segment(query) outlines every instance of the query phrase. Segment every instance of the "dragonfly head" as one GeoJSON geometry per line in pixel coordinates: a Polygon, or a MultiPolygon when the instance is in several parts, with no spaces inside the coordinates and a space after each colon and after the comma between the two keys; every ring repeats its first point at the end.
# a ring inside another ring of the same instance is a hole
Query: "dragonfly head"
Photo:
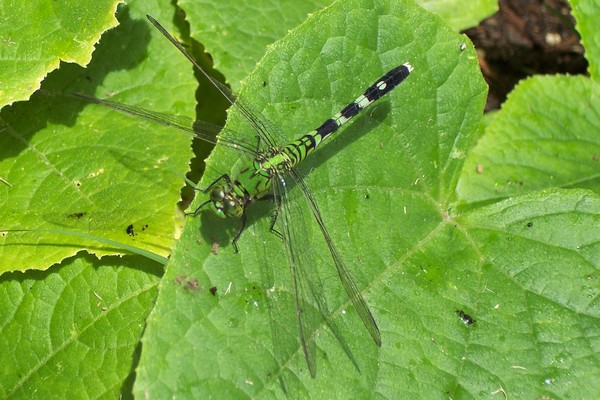
{"type": "Polygon", "coordinates": [[[242,216],[244,212],[244,204],[243,199],[236,195],[235,191],[228,185],[217,185],[212,188],[210,195],[210,199],[211,199],[209,208],[220,218],[228,218],[233,217],[238,218],[242,216]]]}

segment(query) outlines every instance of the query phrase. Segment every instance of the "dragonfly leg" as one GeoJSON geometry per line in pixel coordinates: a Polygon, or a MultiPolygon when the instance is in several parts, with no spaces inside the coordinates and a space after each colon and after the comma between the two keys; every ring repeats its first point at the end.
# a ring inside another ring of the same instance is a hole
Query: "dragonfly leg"
{"type": "Polygon", "coordinates": [[[196,216],[200,211],[203,207],[211,202],[211,200],[207,200],[197,207],[194,211],[190,212],[185,212],[184,215],[187,216],[196,216]]]}
{"type": "MultiPolygon", "coordinates": [[[[269,198],[276,200],[275,203],[275,207],[271,216],[270,227],[270,232],[276,235],[281,239],[283,239],[283,236],[275,227],[279,214],[280,211],[279,206],[281,203],[280,199],[276,199],[276,195],[268,195],[269,198]]],[[[267,198],[267,196],[266,195],[263,199],[267,198]]]]}
{"type": "Polygon", "coordinates": [[[257,137],[257,141],[256,150],[257,153],[260,152],[261,146],[261,135],[259,135],[255,136],[257,137]]]}
{"type": "Polygon", "coordinates": [[[240,227],[234,236],[232,240],[232,245],[236,254],[237,253],[239,252],[237,244],[237,242],[246,226],[246,214],[244,209],[244,213],[241,215],[240,219],[241,223],[240,227]]]}

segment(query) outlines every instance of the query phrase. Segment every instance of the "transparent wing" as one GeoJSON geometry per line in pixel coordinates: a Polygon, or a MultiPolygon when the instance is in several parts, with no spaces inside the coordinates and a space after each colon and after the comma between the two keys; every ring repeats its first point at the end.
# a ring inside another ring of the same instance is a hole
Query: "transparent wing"
{"type": "Polygon", "coordinates": [[[296,303],[296,313],[300,340],[311,376],[316,376],[316,347],[314,341],[315,332],[323,322],[327,325],[357,370],[360,369],[349,347],[331,316],[321,281],[319,267],[328,264],[328,259],[321,263],[317,253],[312,251],[316,245],[306,243],[307,238],[311,237],[310,231],[318,228],[326,241],[344,288],[378,347],[381,343],[379,331],[366,303],[345,267],[326,229],[312,194],[298,171],[292,170],[289,174],[292,178],[290,186],[282,177],[278,177],[274,187],[274,194],[278,216],[276,228],[282,237],[290,269],[292,285],[296,303]]]}
{"type": "Polygon", "coordinates": [[[235,108],[239,110],[246,120],[252,127],[262,141],[268,146],[274,146],[278,144],[272,134],[280,129],[274,127],[269,121],[260,114],[256,112],[246,103],[238,98],[234,92],[208,74],[184,48],[162,25],[152,17],[147,15],[148,20],[191,62],[196,69],[214,85],[217,89],[235,108]]]}
{"type": "MultiPolygon", "coordinates": [[[[314,299],[314,295],[319,287],[319,283],[307,278],[302,268],[310,268],[309,263],[310,255],[304,254],[310,250],[310,246],[301,245],[297,238],[308,237],[306,226],[298,221],[304,217],[298,207],[290,202],[288,189],[284,178],[277,175],[273,188],[277,217],[275,228],[281,234],[290,270],[290,276],[295,303],[296,318],[299,332],[299,339],[311,377],[316,377],[316,348],[314,340],[314,336],[317,328],[322,321],[324,316],[327,312],[325,305],[321,304],[320,298],[314,299]]],[[[290,188],[294,190],[300,190],[297,188],[290,188]]]]}
{"type": "Polygon", "coordinates": [[[151,111],[143,108],[97,98],[83,94],[75,93],[74,96],[81,98],[89,102],[97,104],[113,109],[117,111],[147,120],[161,125],[175,128],[187,133],[194,137],[209,143],[222,145],[234,150],[248,154],[254,155],[256,152],[256,146],[239,139],[233,140],[228,137],[238,137],[241,135],[233,133],[225,135],[229,130],[206,122],[194,120],[190,118],[151,111]]]}
{"type": "Polygon", "coordinates": [[[307,202],[315,220],[323,236],[328,247],[339,277],[346,292],[367,330],[378,347],[381,347],[381,337],[379,329],[371,312],[359,289],[356,285],[345,265],[327,230],[322,218],[316,202],[305,182],[297,170],[292,170],[289,175],[291,176],[297,186],[301,188],[300,190],[307,202]]]}

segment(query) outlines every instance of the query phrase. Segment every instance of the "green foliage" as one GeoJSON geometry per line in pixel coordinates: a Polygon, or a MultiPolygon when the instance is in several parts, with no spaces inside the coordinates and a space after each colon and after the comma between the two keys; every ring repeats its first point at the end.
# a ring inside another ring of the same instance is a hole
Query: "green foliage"
{"type": "Polygon", "coordinates": [[[600,61],[597,50],[599,6],[593,1],[573,1],[574,12],[590,66],[591,78],[579,76],[535,76],[520,83],[486,127],[480,140],[468,156],[456,190],[458,214],[456,220],[477,247],[484,273],[477,284],[483,289],[477,299],[481,306],[491,308],[496,334],[473,342],[474,365],[482,365],[475,355],[477,348],[486,348],[487,357],[495,359],[493,368],[486,369],[495,376],[512,368],[515,376],[506,376],[499,386],[509,397],[596,398],[600,393],[600,370],[593,365],[598,363],[600,350],[595,340],[595,332],[600,326],[597,298],[600,288],[597,282],[600,250],[600,208],[598,171],[600,167],[600,108],[598,104],[600,93],[596,72],[600,61]]]}
{"type": "MultiPolygon", "coordinates": [[[[174,241],[174,232],[182,220],[176,213],[176,205],[183,182],[172,170],[184,171],[192,154],[190,148],[191,139],[185,135],[175,134],[169,129],[138,121],[99,107],[92,107],[70,94],[81,92],[158,110],[193,111],[195,82],[189,62],[181,57],[164,57],[173,47],[141,19],[146,17],[132,6],[120,12],[121,26],[105,35],[95,54],[96,58],[86,69],[71,65],[65,65],[45,79],[42,91],[36,93],[30,101],[19,103],[2,111],[0,122],[4,132],[0,137],[0,175],[13,186],[3,185],[0,191],[1,217],[0,229],[31,229],[80,231],[145,249],[166,257],[174,241]]],[[[113,247],[106,248],[94,240],[83,240],[62,234],[8,233],[1,238],[0,257],[3,261],[0,271],[43,269],[77,253],[84,248],[96,255],[123,254],[113,247]]],[[[144,12],[163,15],[159,9],[145,8],[144,12]]],[[[168,22],[169,6],[164,14],[168,22]]]]}
{"type": "MultiPolygon", "coordinates": [[[[28,2],[0,2],[3,17],[0,23],[0,74],[0,109],[17,101],[27,100],[31,94],[40,88],[41,81],[51,72],[59,67],[60,61],[87,66],[101,33],[117,25],[113,12],[123,0],[85,1],[70,1],[52,2],[40,0],[28,2]]],[[[239,82],[249,73],[268,45],[283,36],[309,14],[329,4],[332,0],[320,0],[283,3],[278,1],[242,2],[187,1],[183,0],[177,4],[188,13],[187,20],[191,25],[191,37],[200,39],[217,61],[216,65],[236,90],[239,82]]],[[[422,6],[444,17],[453,28],[460,30],[473,26],[496,9],[496,1],[486,0],[467,2],[448,0],[444,1],[420,1],[422,6]]]]}
{"type": "MultiPolygon", "coordinates": [[[[214,60],[214,65],[225,77],[234,90],[239,90],[241,80],[250,73],[271,44],[306,19],[309,14],[331,4],[333,0],[320,0],[283,2],[275,0],[234,1],[230,2],[206,0],[179,0],[178,5],[186,14],[186,19],[190,24],[190,36],[203,44],[214,60]]],[[[417,3],[426,9],[439,15],[453,28],[458,31],[474,26],[497,10],[497,0],[464,1],[460,0],[418,0],[417,3]]]]}
{"type": "Polygon", "coordinates": [[[583,76],[536,76],[520,83],[510,95],[506,102],[487,128],[478,144],[470,153],[457,189],[460,203],[471,203],[483,201],[492,201],[554,187],[573,188],[588,188],[599,193],[600,143],[598,133],[600,129],[600,105],[597,100],[600,95],[600,85],[583,76]]]}
{"type": "Polygon", "coordinates": [[[320,0],[283,2],[276,0],[240,1],[182,0],[177,3],[186,13],[186,19],[190,25],[190,36],[204,45],[207,52],[211,54],[214,60],[214,67],[222,73],[235,91],[239,90],[241,81],[254,69],[256,63],[264,54],[268,46],[306,19],[309,13],[316,11],[332,3],[332,0],[320,0]],[[252,18],[247,17],[252,14],[252,18]]]}
{"type": "Polygon", "coordinates": [[[85,65],[90,61],[95,44],[99,39],[101,32],[117,25],[114,14],[117,4],[124,0],[60,1],[30,1],[18,2],[2,0],[0,4],[0,74],[0,109],[6,105],[14,102],[28,99],[31,94],[40,87],[40,83],[48,73],[57,68],[60,61],[85,65]]]}
{"type": "MultiPolygon", "coordinates": [[[[221,47],[234,58],[214,55],[227,80],[234,83],[249,72],[269,41],[298,26],[272,45],[241,86],[241,95],[285,131],[284,142],[314,128],[390,68],[408,60],[416,68],[407,81],[311,156],[304,167],[328,228],[382,329],[383,348],[375,347],[345,296],[319,235],[307,237],[305,249],[322,256],[323,292],[362,371],[356,371],[326,326],[316,330],[318,379],[310,379],[299,344],[288,271],[280,240],[268,232],[270,204],[262,201],[249,209],[249,226],[239,241],[240,253],[235,255],[229,242],[239,224],[204,213],[188,220],[171,253],[177,218],[175,210],[181,179],[170,170],[184,171],[190,157],[189,137],[69,98],[66,93],[79,91],[155,110],[181,114],[193,109],[193,75],[190,66],[142,17],[148,12],[171,30],[172,7],[130,2],[119,14],[121,25],[105,36],[88,69],[63,66],[43,82],[43,91],[26,103],[4,109],[0,115],[0,176],[7,184],[0,185],[0,228],[78,230],[171,257],[160,283],[161,265],[129,255],[98,260],[90,255],[63,260],[82,249],[98,255],[127,254],[127,250],[72,236],[8,232],[0,248],[3,271],[25,270],[0,276],[1,326],[0,394],[4,397],[130,397],[233,398],[313,397],[334,398],[483,398],[506,395],[510,398],[598,398],[598,270],[600,205],[594,168],[597,152],[597,83],[592,79],[568,77],[534,78],[523,83],[481,134],[478,126],[486,92],[471,44],[410,1],[354,0],[336,3],[305,18],[309,5],[265,36],[245,26],[252,8],[216,9],[209,19],[202,16],[207,4],[184,3],[186,14],[236,38],[259,36],[242,55],[226,35],[212,43],[191,31],[212,52],[221,47]],[[463,309],[477,321],[464,325],[454,311],[463,309]],[[134,224],[135,236],[127,235],[127,225],[134,224]],[[509,186],[506,178],[524,185],[509,186]]],[[[219,147],[211,155],[202,188],[219,175],[244,165],[237,155],[219,147]]],[[[234,110],[227,125],[252,141],[253,133],[234,110]]],[[[290,10],[276,4],[256,14],[291,16],[290,10]]],[[[589,7],[577,26],[591,26],[599,14],[589,7]]],[[[588,54],[592,71],[598,62],[588,54]]]]}
{"type": "Polygon", "coordinates": [[[2,334],[0,340],[2,359],[0,370],[0,397],[29,399],[36,398],[97,398],[114,399],[123,394],[128,398],[133,382],[133,359],[139,358],[139,339],[144,327],[145,320],[156,298],[160,270],[155,263],[138,256],[129,256],[126,265],[116,256],[100,261],[88,254],[43,271],[33,271],[26,274],[16,272],[3,274],[0,292],[2,334]]]}

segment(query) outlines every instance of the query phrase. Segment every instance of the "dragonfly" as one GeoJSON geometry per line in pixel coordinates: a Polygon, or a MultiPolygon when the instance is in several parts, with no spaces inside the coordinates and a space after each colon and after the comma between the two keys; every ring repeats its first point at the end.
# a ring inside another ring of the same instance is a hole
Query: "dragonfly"
{"type": "Polygon", "coordinates": [[[406,62],[392,69],[379,78],[358,97],[314,130],[287,144],[276,143],[273,124],[238,97],[226,86],[209,75],[185,49],[163,26],[151,16],[147,15],[148,20],[158,29],[229,102],[240,113],[255,132],[259,143],[253,145],[249,141],[224,134],[224,128],[215,136],[217,129],[209,124],[176,116],[159,113],[138,107],[101,99],[82,94],[76,95],[94,103],[99,104],[130,115],[184,131],[201,140],[220,146],[225,146],[250,156],[252,160],[234,176],[225,173],[212,182],[207,188],[194,188],[209,197],[190,214],[196,215],[208,208],[219,218],[238,218],[241,224],[231,240],[233,249],[238,252],[237,243],[246,226],[248,206],[264,198],[275,202],[269,230],[280,237],[283,242],[291,276],[300,344],[311,376],[316,378],[316,346],[314,341],[317,319],[313,316],[320,313],[354,364],[358,368],[348,348],[343,344],[331,319],[318,284],[312,281],[314,264],[306,257],[309,247],[301,244],[306,241],[305,218],[297,218],[298,212],[297,202],[290,201],[292,188],[300,192],[305,204],[321,232],[342,285],[356,311],[377,347],[382,346],[381,335],[374,317],[336,247],[326,227],[316,200],[297,166],[317,149],[319,145],[371,104],[394,89],[407,78],[413,69],[410,63],[406,62]]]}

